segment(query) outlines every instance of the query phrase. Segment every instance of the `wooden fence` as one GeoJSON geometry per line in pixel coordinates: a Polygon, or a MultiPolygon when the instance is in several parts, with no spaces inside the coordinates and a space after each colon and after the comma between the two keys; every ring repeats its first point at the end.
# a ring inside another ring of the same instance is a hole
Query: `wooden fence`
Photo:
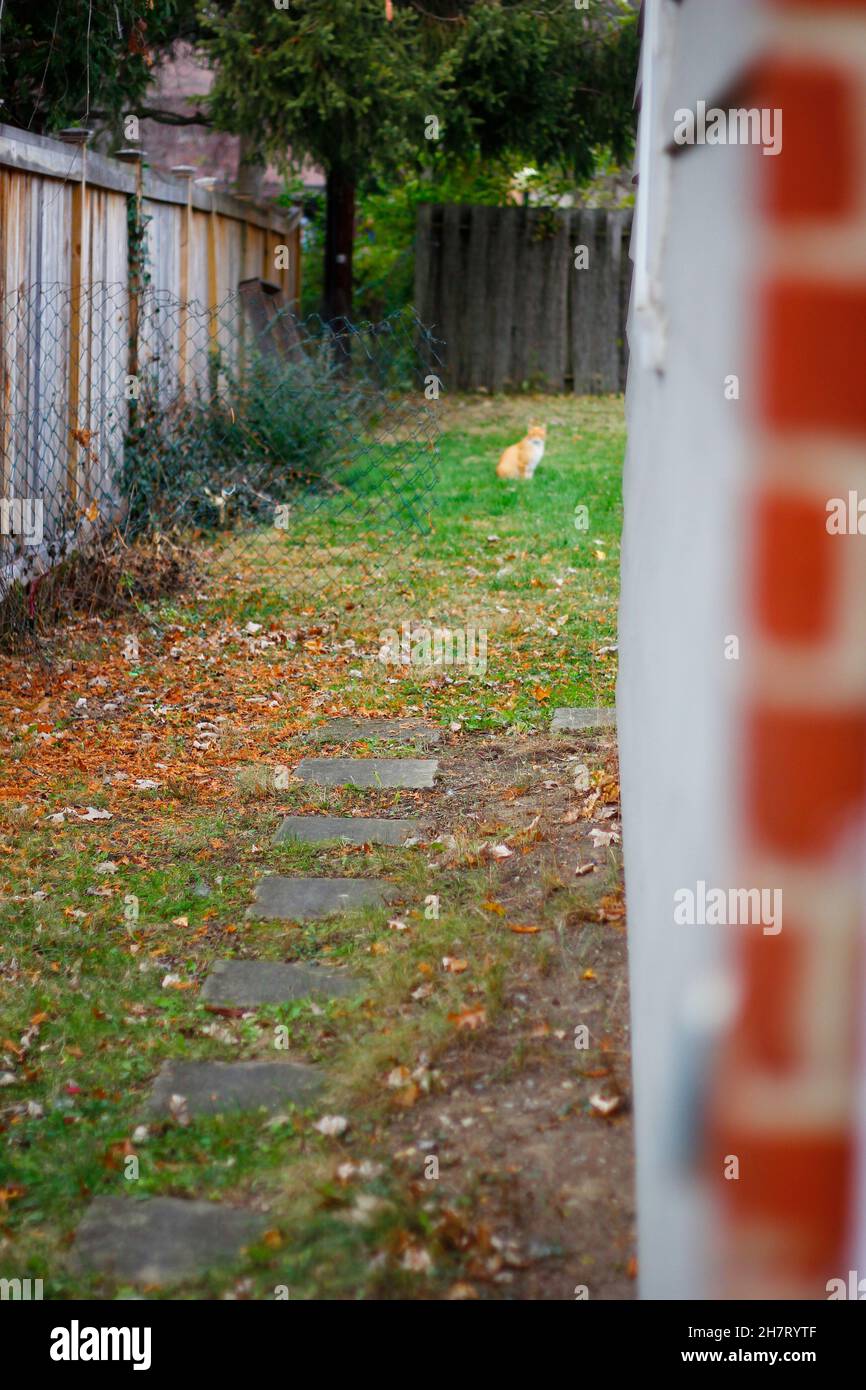
{"type": "MultiPolygon", "coordinates": [[[[285,304],[298,300],[300,288],[300,217],[199,187],[187,176],[168,177],[70,145],[0,125],[0,499],[38,498],[52,542],[73,527],[80,540],[82,512],[104,517],[120,505],[112,461],[121,453],[126,421],[125,383],[142,369],[157,371],[168,390],[181,391],[207,380],[208,332],[213,347],[232,345],[230,314],[213,312],[228,302],[232,312],[244,313],[249,297],[238,293],[241,285],[267,283],[285,304]],[[136,250],[136,228],[143,228],[143,245],[136,250]],[[134,273],[143,249],[144,275],[134,273]],[[205,320],[205,335],[193,330],[205,320]]],[[[22,556],[5,528],[0,537],[0,586],[46,561],[53,552],[49,543],[22,556]]]]}
{"type": "Polygon", "coordinates": [[[628,255],[632,211],[570,210],[425,204],[418,209],[416,243],[415,304],[420,318],[444,343],[445,385],[455,389],[506,390],[526,386],[578,394],[616,392],[624,389],[627,363],[626,328],[631,266],[628,255]],[[575,267],[577,256],[587,268],[575,267]]]}
{"type": "Polygon", "coordinates": [[[130,199],[139,199],[146,228],[146,247],[150,284],[181,301],[195,300],[212,308],[237,291],[240,282],[255,276],[279,284],[289,300],[298,298],[300,290],[300,216],[209,191],[182,177],[169,177],[0,124],[0,297],[37,284],[127,283],[129,254],[128,225],[130,199]],[[277,245],[289,246],[289,269],[276,269],[274,251],[277,245]]]}

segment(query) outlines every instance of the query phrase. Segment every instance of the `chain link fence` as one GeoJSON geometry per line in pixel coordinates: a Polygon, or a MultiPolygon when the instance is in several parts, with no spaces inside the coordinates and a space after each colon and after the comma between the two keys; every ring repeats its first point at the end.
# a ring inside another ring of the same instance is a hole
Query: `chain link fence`
{"type": "Polygon", "coordinates": [[[426,530],[428,503],[436,478],[437,431],[433,406],[439,387],[437,344],[412,312],[399,312],[374,325],[297,319],[267,283],[254,279],[213,311],[148,287],[138,294],[121,285],[35,286],[3,300],[0,357],[0,637],[39,633],[58,611],[111,607],[129,590],[144,591],[194,568],[200,582],[226,578],[290,595],[333,589],[348,558],[361,582],[381,582],[417,534],[426,530]]]}

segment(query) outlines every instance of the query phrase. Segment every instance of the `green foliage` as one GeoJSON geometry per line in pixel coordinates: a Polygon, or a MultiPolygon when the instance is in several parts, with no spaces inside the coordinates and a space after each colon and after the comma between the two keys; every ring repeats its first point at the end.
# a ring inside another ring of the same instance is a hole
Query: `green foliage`
{"type": "Polygon", "coordinates": [[[133,533],[156,527],[194,526],[209,532],[237,520],[262,515],[267,525],[274,525],[274,507],[289,500],[300,489],[326,480],[334,465],[334,452],[358,408],[358,388],[347,384],[330,345],[324,340],[317,350],[291,363],[259,352],[246,362],[242,373],[220,352],[211,356],[208,385],[196,395],[183,396],[166,405],[158,377],[142,376],[140,398],[124,449],[118,484],[129,501],[128,525],[133,533]],[[224,507],[213,500],[224,497],[224,507]]]}
{"type": "MultiPolygon", "coordinates": [[[[383,0],[293,0],[288,10],[264,9],[259,0],[227,0],[202,10],[206,50],[217,74],[209,100],[214,123],[257,140],[260,153],[285,162],[288,149],[296,171],[305,159],[348,178],[362,194],[353,274],[362,288],[358,309],[373,317],[411,300],[411,244],[416,206],[421,200],[504,203],[516,169],[537,164],[542,191],[552,197],[594,176],[600,150],[619,164],[629,155],[633,138],[632,106],[638,49],[636,15],[622,0],[599,0],[589,16],[558,0],[432,0],[432,5],[396,4],[392,23],[385,22],[383,0]],[[437,138],[430,138],[430,115],[439,121],[437,138]]],[[[322,281],[311,254],[325,243],[321,216],[307,235],[305,310],[318,307],[322,281]]]]}
{"type": "MultiPolygon", "coordinates": [[[[622,201],[607,186],[615,183],[618,170],[608,151],[596,151],[594,178],[578,189],[569,175],[551,168],[516,170],[507,156],[484,160],[479,156],[458,162],[443,152],[434,154],[430,166],[420,173],[410,172],[401,180],[382,187],[372,180],[358,198],[356,238],[354,243],[355,305],[357,317],[373,321],[412,304],[414,297],[414,242],[418,207],[424,203],[502,206],[513,200],[515,188],[530,196],[536,205],[556,207],[561,198],[579,193],[581,200],[596,206],[620,206],[622,201]]],[[[322,292],[322,252],[324,245],[324,198],[318,198],[304,231],[304,269],[302,301],[304,315],[319,310],[322,292]]]]}
{"type": "Polygon", "coordinates": [[[195,0],[152,0],[145,9],[139,0],[114,0],[109,4],[36,3],[32,0],[7,0],[2,7],[2,42],[0,46],[0,88],[3,94],[2,119],[13,125],[48,133],[68,125],[89,122],[96,126],[119,127],[122,115],[136,108],[153,77],[154,51],[164,49],[175,39],[195,32],[195,0]]]}
{"type": "Polygon", "coordinates": [[[260,152],[282,157],[289,144],[297,161],[306,157],[328,170],[357,175],[364,168],[393,169],[410,157],[423,135],[423,118],[434,92],[433,77],[417,39],[418,17],[413,11],[400,11],[392,24],[386,26],[381,0],[295,0],[287,10],[263,6],[260,0],[229,0],[217,11],[210,5],[203,10],[207,53],[216,67],[216,79],[209,100],[214,123],[260,140],[260,152]]]}
{"type": "Polygon", "coordinates": [[[593,20],[562,3],[544,10],[535,0],[515,0],[509,4],[480,0],[469,7],[455,39],[442,60],[443,148],[459,156],[471,151],[486,159],[507,153],[533,163],[563,168],[577,181],[593,175],[596,147],[607,146],[620,163],[627,157],[633,140],[632,106],[638,50],[636,15],[627,5],[595,6],[593,20]]]}
{"type": "Polygon", "coordinates": [[[536,0],[481,0],[452,8],[451,23],[423,20],[416,7],[398,6],[392,23],[385,23],[381,0],[294,0],[288,10],[263,11],[259,0],[227,0],[218,11],[203,11],[207,51],[217,70],[210,103],[215,123],[259,139],[262,151],[281,157],[289,146],[296,162],[307,156],[327,170],[348,171],[355,179],[429,165],[433,142],[425,137],[425,118],[435,114],[440,124],[438,147],[459,160],[508,158],[551,165],[582,179],[593,174],[596,147],[607,146],[619,161],[627,156],[633,136],[632,103],[637,56],[636,18],[629,6],[607,6],[592,21],[562,3],[545,11],[536,0]]]}

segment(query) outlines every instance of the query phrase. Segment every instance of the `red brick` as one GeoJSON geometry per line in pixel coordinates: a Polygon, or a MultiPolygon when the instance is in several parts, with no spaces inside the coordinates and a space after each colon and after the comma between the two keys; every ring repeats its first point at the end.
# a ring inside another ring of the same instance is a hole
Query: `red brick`
{"type": "Polygon", "coordinates": [[[782,9],[806,11],[817,16],[829,10],[842,11],[861,11],[866,12],[866,0],[770,0],[776,8],[782,9]]]}
{"type": "Polygon", "coordinates": [[[754,707],[745,720],[746,831],[758,847],[806,858],[824,856],[863,812],[866,801],[866,711],[859,709],[836,711],[754,707]]]}
{"type": "Polygon", "coordinates": [[[842,1274],[842,1260],[854,1207],[853,1142],[846,1133],[763,1132],[722,1126],[713,1133],[706,1157],[710,1178],[731,1219],[755,1229],[775,1227],[783,1239],[787,1263],[791,1274],[819,1275],[824,1279],[842,1274]],[[724,1179],[724,1161],[727,1154],[739,1158],[739,1179],[724,1179]]]}
{"type": "Polygon", "coordinates": [[[759,315],[760,409],[765,422],[776,428],[818,430],[844,436],[866,436],[866,394],[862,364],[863,346],[866,341],[866,284],[842,284],[820,281],[778,280],[765,287],[759,315]]]}
{"type": "Polygon", "coordinates": [[[783,930],[778,936],[760,935],[760,927],[749,928],[754,934],[745,939],[738,953],[743,991],[736,1027],[738,1057],[746,1069],[780,1073],[795,1069],[800,1061],[802,1046],[801,1010],[804,957],[804,943],[788,916],[783,915],[783,930]]]}
{"type": "Polygon", "coordinates": [[[767,493],[758,498],[756,506],[756,550],[754,566],[754,607],[759,624],[765,633],[783,641],[810,642],[827,636],[832,624],[842,552],[840,538],[828,534],[826,504],[820,500],[777,493],[767,493]]]}
{"type": "Polygon", "coordinates": [[[749,104],[763,109],[782,110],[782,149],[777,156],[760,155],[759,164],[764,206],[768,215],[780,222],[843,218],[857,207],[860,168],[857,132],[857,105],[852,79],[834,67],[823,64],[779,60],[766,62],[757,69],[749,104]]]}

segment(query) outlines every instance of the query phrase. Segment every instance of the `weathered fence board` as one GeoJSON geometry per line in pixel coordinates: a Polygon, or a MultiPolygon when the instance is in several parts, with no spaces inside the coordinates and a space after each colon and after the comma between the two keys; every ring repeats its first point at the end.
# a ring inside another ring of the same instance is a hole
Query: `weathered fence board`
{"type": "MultiPolygon", "coordinates": [[[[69,145],[0,125],[0,440],[0,499],[38,498],[44,507],[46,533],[56,534],[96,502],[103,517],[118,505],[116,481],[110,460],[118,458],[127,423],[126,376],[157,372],[168,399],[176,390],[208,383],[209,347],[236,354],[238,339],[229,326],[218,338],[216,308],[236,293],[241,280],[258,277],[277,284],[286,302],[296,301],[300,291],[300,216],[243,201],[69,145]],[[132,272],[129,231],[138,211],[143,224],[148,312],[139,316],[140,287],[132,272]],[[209,315],[212,338],[192,332],[193,321],[209,315]],[[277,269],[274,253],[278,244],[289,247],[288,268],[277,269]]],[[[7,538],[0,534],[0,582],[8,577],[7,538]]]]}
{"type": "Polygon", "coordinates": [[[419,207],[416,234],[415,305],[420,318],[444,341],[445,381],[453,388],[499,390],[529,386],[584,394],[624,390],[627,362],[625,330],[630,281],[628,246],[632,212],[581,209],[555,210],[528,207],[424,206],[419,207]],[[575,268],[576,248],[586,246],[589,261],[587,269],[575,268]]]}

